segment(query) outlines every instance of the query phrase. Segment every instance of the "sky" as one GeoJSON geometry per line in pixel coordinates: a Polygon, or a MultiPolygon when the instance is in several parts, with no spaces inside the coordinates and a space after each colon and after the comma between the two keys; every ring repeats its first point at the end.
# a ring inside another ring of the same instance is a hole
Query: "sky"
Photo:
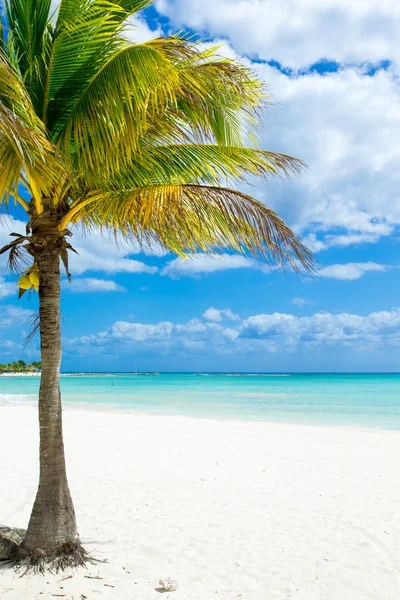
{"type": "MultiPolygon", "coordinates": [[[[302,177],[276,182],[253,181],[240,187],[276,210],[316,254],[320,272],[314,277],[281,273],[246,257],[227,252],[220,257],[197,255],[186,260],[161,253],[144,254],[121,239],[117,243],[97,232],[86,236],[78,229],[74,230],[73,244],[80,254],[71,256],[72,284],[62,280],[63,371],[242,371],[265,372],[400,371],[400,274],[399,270],[400,180],[400,47],[397,41],[400,27],[400,3],[396,0],[280,0],[160,0],[134,20],[132,36],[139,41],[182,30],[196,33],[207,43],[220,43],[220,54],[241,59],[255,70],[266,83],[274,98],[262,130],[261,147],[299,157],[309,165],[302,177]]],[[[6,259],[0,258],[0,363],[22,358],[28,361],[38,359],[39,338],[23,346],[38,304],[35,297],[17,300],[16,279],[8,274],[6,259]]],[[[24,232],[23,214],[0,219],[0,245],[6,244],[11,231],[24,232]]]]}

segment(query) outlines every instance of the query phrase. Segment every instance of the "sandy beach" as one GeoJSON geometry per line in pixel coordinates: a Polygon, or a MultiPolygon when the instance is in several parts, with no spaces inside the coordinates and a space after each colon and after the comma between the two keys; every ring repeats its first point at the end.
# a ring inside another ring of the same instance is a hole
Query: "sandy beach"
{"type": "MultiPolygon", "coordinates": [[[[180,588],[163,596],[180,600],[209,600],[213,598],[251,600],[396,600],[400,597],[400,481],[398,477],[400,433],[369,428],[332,427],[153,416],[71,409],[64,411],[66,447],[70,485],[75,502],[81,538],[85,547],[96,557],[108,561],[75,572],[55,575],[21,577],[9,569],[0,569],[0,595],[3,600],[45,600],[60,597],[70,600],[105,598],[124,600],[155,600],[162,595],[156,590],[159,580],[168,577],[177,580],[180,588]]],[[[0,465],[1,482],[0,525],[26,527],[37,486],[38,436],[36,410],[28,406],[1,406],[0,465]]]]}
{"type": "Polygon", "coordinates": [[[38,372],[12,372],[8,373],[4,372],[5,373],[0,373],[0,377],[4,378],[15,377],[40,377],[42,373],[38,372]]]}

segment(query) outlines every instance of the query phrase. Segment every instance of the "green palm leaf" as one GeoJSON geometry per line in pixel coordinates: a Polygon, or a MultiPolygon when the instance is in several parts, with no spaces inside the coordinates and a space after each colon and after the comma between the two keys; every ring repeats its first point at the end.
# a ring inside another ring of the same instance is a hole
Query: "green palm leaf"
{"type": "Polygon", "coordinates": [[[56,179],[61,178],[64,168],[56,155],[55,149],[46,137],[43,125],[37,116],[26,89],[16,73],[4,59],[0,57],[0,201],[8,204],[10,196],[18,197],[18,188],[21,181],[25,181],[41,210],[41,196],[50,194],[56,179]]]}
{"type": "Polygon", "coordinates": [[[178,112],[179,118],[190,123],[193,130],[199,140],[208,140],[227,145],[242,145],[245,140],[254,139],[255,131],[259,122],[258,115],[263,105],[270,97],[260,83],[248,69],[234,61],[221,57],[215,56],[216,47],[199,53],[181,69],[181,75],[182,85],[178,103],[178,112]]]}
{"type": "Polygon", "coordinates": [[[120,161],[130,161],[133,153],[138,147],[140,137],[146,130],[147,120],[152,121],[175,101],[174,89],[179,85],[179,79],[173,64],[168,60],[163,52],[163,46],[177,43],[175,39],[151,44],[133,45],[125,43],[93,77],[77,100],[75,106],[71,102],[68,110],[64,111],[63,118],[58,120],[54,135],[56,143],[67,152],[73,152],[79,168],[112,173],[119,169],[120,161]]]}
{"type": "MultiPolygon", "coordinates": [[[[124,11],[119,13],[120,15],[120,24],[129,16],[149,6],[153,3],[153,0],[110,0],[109,2],[105,2],[102,0],[90,0],[90,3],[97,6],[100,10],[103,10],[103,15],[107,15],[112,8],[112,5],[118,6],[124,11]]],[[[58,25],[71,22],[78,13],[82,13],[88,5],[88,2],[84,0],[60,0],[57,17],[58,25]]]]}
{"type": "Polygon", "coordinates": [[[287,176],[291,173],[298,174],[304,166],[302,162],[291,157],[284,155],[253,148],[219,146],[210,144],[176,144],[158,146],[142,147],[130,165],[109,181],[108,187],[112,186],[116,190],[136,186],[140,187],[153,184],[176,184],[197,183],[218,184],[221,179],[228,181],[245,180],[248,175],[268,177],[275,176],[287,176]]]}
{"type": "Polygon", "coordinates": [[[63,116],[57,120],[57,128],[53,130],[53,140],[68,153],[73,153],[76,165],[87,171],[107,172],[113,175],[124,164],[130,164],[134,152],[138,153],[140,145],[151,141],[167,143],[178,140],[211,140],[223,145],[241,144],[256,122],[256,113],[262,103],[263,97],[261,86],[247,70],[224,59],[210,61],[211,51],[201,51],[186,40],[178,37],[158,39],[138,46],[122,41],[120,48],[113,53],[105,64],[95,72],[74,104],[71,100],[67,110],[64,106],[63,116]]]}
{"type": "Polygon", "coordinates": [[[53,140],[57,140],[65,125],[69,116],[88,86],[113,56],[121,50],[128,43],[123,39],[124,25],[129,16],[151,4],[151,0],[62,0],[59,8],[54,35],[54,40],[45,88],[42,116],[50,131],[53,140]]]}
{"type": "Polygon", "coordinates": [[[79,212],[81,220],[88,226],[110,228],[149,245],[161,246],[183,257],[187,250],[213,252],[228,248],[244,254],[249,253],[258,258],[284,267],[288,262],[296,272],[301,267],[312,271],[314,264],[312,254],[302,243],[278,215],[267,206],[244,193],[221,187],[194,185],[155,185],[130,190],[106,192],[91,192],[79,212]]]}
{"type": "Polygon", "coordinates": [[[65,0],[61,3],[54,33],[54,40],[44,93],[42,116],[50,131],[54,130],[58,120],[76,100],[93,75],[107,60],[114,50],[119,49],[120,39],[118,34],[121,30],[122,23],[128,16],[127,11],[118,3],[105,0],[82,0],[78,3],[70,0],[65,0]]]}
{"type": "Polygon", "coordinates": [[[18,68],[37,112],[41,104],[43,93],[43,89],[49,57],[51,50],[51,36],[49,26],[51,0],[6,0],[6,13],[10,29],[7,42],[9,54],[14,54],[18,68]]]}

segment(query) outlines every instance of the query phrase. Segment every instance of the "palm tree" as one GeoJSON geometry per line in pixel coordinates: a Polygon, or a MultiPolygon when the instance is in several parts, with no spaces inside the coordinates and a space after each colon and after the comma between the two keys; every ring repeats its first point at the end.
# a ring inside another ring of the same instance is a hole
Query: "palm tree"
{"type": "Polygon", "coordinates": [[[68,274],[69,226],[80,222],[86,229],[97,228],[114,232],[149,246],[156,244],[181,256],[197,250],[215,252],[226,247],[283,266],[312,268],[313,257],[291,230],[271,209],[244,193],[230,188],[231,182],[257,175],[266,177],[300,171],[302,163],[290,157],[259,149],[254,141],[260,112],[268,97],[254,74],[240,63],[218,56],[216,47],[210,49],[179,36],[164,37],[140,44],[132,42],[128,17],[151,4],[151,0],[61,0],[55,13],[51,14],[51,0],[6,0],[0,60],[0,196],[5,209],[17,204],[27,212],[26,234],[18,234],[1,252],[10,251],[10,266],[22,272],[20,295],[29,287],[38,288],[42,371],[39,398],[40,446],[40,483],[21,552],[22,556],[49,559],[66,554],[79,561],[82,555],[65,467],[59,378],[61,355],[60,314],[60,257],[68,274]]]}

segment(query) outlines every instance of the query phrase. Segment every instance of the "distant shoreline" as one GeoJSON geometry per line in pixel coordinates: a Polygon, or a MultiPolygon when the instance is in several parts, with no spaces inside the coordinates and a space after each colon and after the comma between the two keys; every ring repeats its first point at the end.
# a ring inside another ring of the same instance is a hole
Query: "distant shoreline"
{"type": "Polygon", "coordinates": [[[39,377],[41,376],[41,372],[2,372],[4,373],[0,373],[0,377],[39,377]]]}
{"type": "MultiPolygon", "coordinates": [[[[386,372],[382,371],[380,372],[300,372],[282,373],[232,372],[66,372],[60,373],[61,377],[108,377],[141,376],[180,375],[204,376],[225,377],[285,377],[296,376],[325,375],[336,375],[340,376],[347,375],[399,375],[400,372],[386,372]]],[[[40,377],[42,372],[4,372],[0,373],[0,378],[13,377],[40,377]]]]}
{"type": "MultiPolygon", "coordinates": [[[[105,376],[111,377],[120,376],[130,375],[141,376],[159,376],[159,373],[153,372],[136,373],[132,372],[122,373],[101,373],[81,372],[74,372],[70,373],[61,373],[60,376],[63,377],[67,376],[70,377],[79,377],[88,376],[86,377],[105,376]]],[[[0,377],[40,377],[42,372],[4,372],[0,373],[0,377]]]]}

